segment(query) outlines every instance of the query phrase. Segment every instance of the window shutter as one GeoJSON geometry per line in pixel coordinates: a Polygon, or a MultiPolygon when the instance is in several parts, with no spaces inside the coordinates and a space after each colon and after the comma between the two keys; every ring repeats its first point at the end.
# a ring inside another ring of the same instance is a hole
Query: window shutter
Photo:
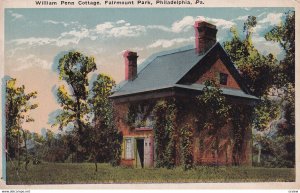
{"type": "Polygon", "coordinates": [[[121,154],[122,159],[125,159],[125,141],[127,140],[123,139],[122,144],[122,148],[121,146],[122,150],[122,156],[121,154]]]}
{"type": "Polygon", "coordinates": [[[134,159],[134,154],[133,156],[134,152],[134,138],[125,138],[125,148],[124,146],[125,152],[124,150],[125,154],[125,159],[134,159]]]}

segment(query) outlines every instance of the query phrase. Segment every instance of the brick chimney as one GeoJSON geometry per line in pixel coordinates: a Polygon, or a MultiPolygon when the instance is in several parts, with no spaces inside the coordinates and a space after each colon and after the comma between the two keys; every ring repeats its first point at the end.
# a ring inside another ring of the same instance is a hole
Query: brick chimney
{"type": "Polygon", "coordinates": [[[137,59],[138,57],[136,52],[128,51],[128,50],[124,52],[123,56],[125,60],[125,80],[131,81],[135,79],[137,75],[137,59]]]}
{"type": "Polygon", "coordinates": [[[195,33],[195,39],[196,53],[200,55],[203,54],[213,46],[216,42],[216,37],[217,31],[216,26],[211,24],[204,21],[196,21],[194,25],[195,33]]]}

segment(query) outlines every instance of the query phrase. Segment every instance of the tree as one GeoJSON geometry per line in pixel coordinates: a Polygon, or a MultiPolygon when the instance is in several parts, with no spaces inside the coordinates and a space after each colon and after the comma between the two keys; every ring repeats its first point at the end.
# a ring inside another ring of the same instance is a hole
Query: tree
{"type": "Polygon", "coordinates": [[[85,151],[86,141],[87,137],[85,136],[86,122],[86,116],[88,112],[87,100],[88,92],[87,88],[88,84],[88,74],[96,69],[96,65],[93,57],[88,57],[76,51],[72,51],[60,58],[58,67],[59,73],[59,78],[67,83],[70,89],[66,89],[65,85],[61,85],[58,89],[57,93],[58,101],[62,108],[63,108],[62,113],[57,116],[55,125],[59,125],[60,130],[61,129],[71,123],[74,125],[74,131],[75,135],[74,142],[77,147],[77,152],[81,153],[76,156],[81,160],[83,159],[83,155],[85,151]]]}
{"type": "Polygon", "coordinates": [[[274,27],[267,33],[265,35],[265,39],[269,41],[278,42],[285,52],[286,53],[284,58],[280,63],[278,70],[278,73],[276,77],[276,82],[279,87],[281,87],[288,83],[292,83],[294,86],[295,82],[295,11],[290,11],[286,13],[285,21],[274,27]]]}
{"type": "Polygon", "coordinates": [[[249,44],[248,46],[250,47],[254,46],[252,44],[252,39],[251,39],[252,37],[253,29],[256,25],[257,24],[256,17],[254,16],[248,16],[248,17],[245,23],[244,22],[244,26],[243,30],[246,34],[246,40],[248,41],[244,42],[249,44]]]}
{"type": "Polygon", "coordinates": [[[99,74],[96,80],[93,84],[91,95],[89,99],[90,108],[93,115],[93,123],[89,128],[90,139],[89,143],[89,147],[91,154],[91,156],[95,164],[96,172],[97,170],[97,162],[109,162],[113,165],[119,165],[121,153],[122,136],[115,126],[113,118],[114,118],[113,104],[108,98],[112,93],[112,89],[116,84],[114,80],[110,77],[103,74],[99,74]]]}
{"type": "Polygon", "coordinates": [[[199,131],[205,132],[205,134],[210,135],[213,139],[210,147],[215,150],[216,163],[218,164],[218,157],[220,149],[219,144],[222,137],[221,129],[228,123],[230,116],[230,111],[231,107],[228,103],[223,95],[221,90],[214,81],[206,81],[203,89],[203,93],[196,97],[197,101],[197,109],[200,109],[197,113],[198,121],[197,119],[199,131]]]}
{"type": "Polygon", "coordinates": [[[32,156],[33,160],[33,164],[39,164],[44,157],[47,153],[46,142],[45,138],[41,135],[35,132],[32,132],[31,135],[30,139],[34,145],[32,149],[31,148],[30,153],[32,156]]]}
{"type": "MultiPolygon", "coordinates": [[[[39,105],[32,103],[31,99],[35,99],[37,96],[37,92],[31,92],[27,94],[25,92],[25,86],[17,87],[16,84],[16,79],[12,78],[6,82],[6,102],[5,106],[6,116],[6,129],[7,151],[8,152],[7,156],[11,158],[18,158],[18,167],[19,169],[21,158],[21,147],[22,141],[26,140],[26,132],[22,128],[22,124],[26,122],[31,122],[35,120],[29,115],[29,111],[35,109],[39,105]]],[[[26,168],[27,170],[27,163],[26,168]]],[[[26,159],[27,162],[27,156],[26,159]]]]}
{"type": "Polygon", "coordinates": [[[276,70],[276,75],[274,81],[277,89],[276,97],[280,98],[281,108],[281,116],[278,121],[282,124],[277,125],[277,142],[284,148],[274,148],[277,149],[282,149],[286,152],[277,153],[279,159],[282,159],[281,163],[286,163],[285,166],[294,167],[295,163],[295,11],[288,11],[285,15],[285,20],[278,25],[272,28],[269,32],[265,34],[265,39],[269,41],[278,42],[282,48],[285,52],[285,56],[280,62],[276,70]],[[280,95],[277,93],[283,93],[280,95]]]}
{"type": "Polygon", "coordinates": [[[25,168],[26,172],[28,169],[28,165],[30,161],[30,159],[28,153],[27,141],[29,140],[31,135],[29,131],[27,130],[22,130],[22,136],[24,141],[25,157],[25,168]]]}
{"type": "Polygon", "coordinates": [[[260,54],[257,49],[253,46],[251,37],[253,29],[256,25],[256,18],[250,15],[244,25],[244,31],[246,35],[245,39],[240,38],[235,28],[230,29],[234,36],[231,40],[224,43],[225,48],[233,62],[237,65],[238,69],[252,93],[261,99],[258,103],[255,110],[255,118],[254,123],[256,135],[261,135],[254,138],[259,145],[263,148],[261,152],[265,154],[264,159],[273,160],[272,163],[278,166],[291,166],[290,161],[294,159],[295,155],[294,140],[295,120],[294,115],[295,105],[294,100],[295,60],[294,56],[295,52],[295,11],[288,11],[286,15],[285,21],[274,27],[265,36],[265,40],[278,42],[286,53],[284,59],[278,62],[276,58],[272,54],[264,55],[260,54]],[[277,132],[272,135],[267,134],[270,129],[275,129],[271,133],[277,132]],[[289,153],[282,152],[283,149],[289,153]],[[285,148],[279,146],[285,146],[285,148]]]}
{"type": "Polygon", "coordinates": [[[272,86],[274,74],[273,70],[277,62],[276,58],[271,54],[265,56],[259,53],[257,49],[253,46],[252,39],[253,28],[256,26],[256,18],[250,15],[244,24],[244,31],[246,34],[245,40],[240,38],[236,28],[232,26],[231,31],[233,35],[232,40],[224,42],[224,47],[231,59],[237,66],[247,86],[254,95],[260,97],[266,94],[272,86]]]}
{"type": "Polygon", "coordinates": [[[51,148],[51,144],[52,144],[54,139],[54,135],[53,131],[52,131],[48,129],[46,131],[46,142],[49,148],[50,146],[51,148]]]}

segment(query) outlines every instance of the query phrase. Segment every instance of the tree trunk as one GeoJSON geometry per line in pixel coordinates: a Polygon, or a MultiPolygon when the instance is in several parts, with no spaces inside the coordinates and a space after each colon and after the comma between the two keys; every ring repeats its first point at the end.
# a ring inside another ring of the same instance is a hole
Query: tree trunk
{"type": "Polygon", "coordinates": [[[98,170],[97,165],[97,160],[95,155],[94,160],[95,168],[95,172],[99,171],[98,170]]]}
{"type": "Polygon", "coordinates": [[[225,151],[225,155],[226,157],[225,156],[226,160],[226,165],[228,165],[228,145],[226,145],[225,151]]]}
{"type": "Polygon", "coordinates": [[[76,116],[78,127],[78,132],[80,136],[82,133],[82,127],[80,119],[80,100],[77,96],[76,101],[77,108],[76,106],[77,113],[76,111],[76,116]]]}
{"type": "Polygon", "coordinates": [[[257,162],[260,166],[261,154],[261,147],[262,146],[258,145],[258,155],[257,162]]]}
{"type": "Polygon", "coordinates": [[[78,134],[77,132],[78,137],[77,135],[78,139],[78,143],[76,149],[77,154],[76,152],[77,163],[79,161],[78,158],[78,156],[79,158],[78,153],[80,153],[79,148],[80,145],[82,148],[82,134],[83,134],[81,121],[80,120],[80,100],[77,96],[76,98],[76,106],[77,104],[76,111],[77,111],[76,114],[76,120],[78,128],[78,134]]]}
{"type": "Polygon", "coordinates": [[[28,167],[29,161],[28,157],[27,144],[27,133],[26,135],[25,131],[23,131],[23,135],[25,146],[25,170],[28,171],[28,167]]]}
{"type": "Polygon", "coordinates": [[[17,149],[18,161],[18,165],[17,169],[19,170],[21,162],[20,164],[21,160],[20,162],[20,128],[18,128],[17,141],[17,149]]]}
{"type": "Polygon", "coordinates": [[[219,137],[217,132],[216,134],[216,140],[215,138],[216,142],[216,164],[218,167],[219,163],[219,158],[218,160],[219,156],[219,137]]]}

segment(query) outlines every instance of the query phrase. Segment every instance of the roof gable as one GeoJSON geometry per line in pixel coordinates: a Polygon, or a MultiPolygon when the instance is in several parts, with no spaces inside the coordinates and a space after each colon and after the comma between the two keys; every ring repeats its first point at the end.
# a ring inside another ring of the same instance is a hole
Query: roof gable
{"type": "Polygon", "coordinates": [[[218,42],[217,45],[212,48],[206,56],[190,69],[177,83],[178,84],[190,85],[195,83],[202,84],[209,79],[216,79],[216,74],[213,73],[221,72],[229,75],[228,80],[230,84],[226,86],[222,85],[222,87],[237,89],[243,90],[246,94],[250,94],[249,90],[248,90],[243,81],[239,73],[227,54],[221,45],[218,42]]]}
{"type": "Polygon", "coordinates": [[[198,79],[195,83],[199,84],[203,84],[208,80],[213,80],[221,87],[223,87],[235,89],[241,89],[239,85],[229,71],[225,65],[220,58],[218,58],[215,63],[212,64],[210,69],[207,71],[201,76],[200,75],[198,79]],[[220,75],[221,73],[227,75],[226,79],[226,84],[220,84],[220,75]]]}

